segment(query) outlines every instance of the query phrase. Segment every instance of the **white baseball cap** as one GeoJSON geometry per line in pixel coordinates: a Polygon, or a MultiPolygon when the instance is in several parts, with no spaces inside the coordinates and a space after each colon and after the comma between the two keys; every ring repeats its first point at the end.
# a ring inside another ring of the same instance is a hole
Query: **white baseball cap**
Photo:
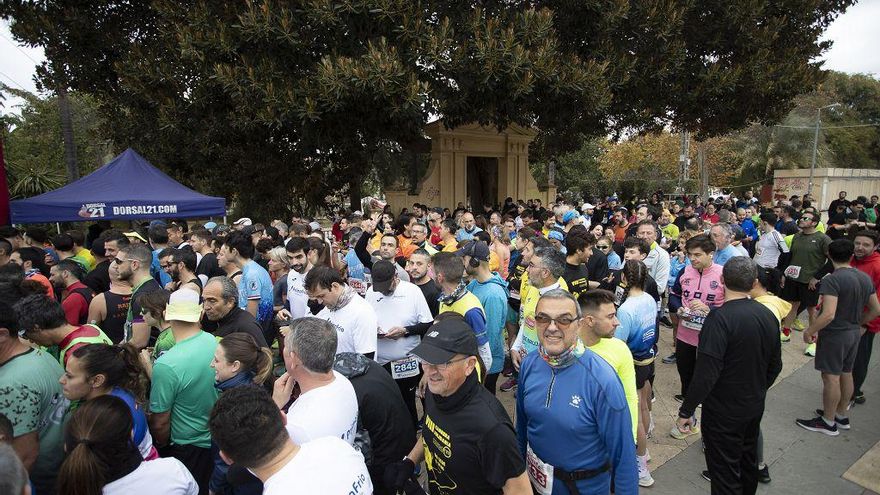
{"type": "Polygon", "coordinates": [[[241,217],[243,218],[240,218],[234,222],[234,225],[241,226],[250,226],[252,225],[252,221],[250,218],[246,217],[241,217]]]}

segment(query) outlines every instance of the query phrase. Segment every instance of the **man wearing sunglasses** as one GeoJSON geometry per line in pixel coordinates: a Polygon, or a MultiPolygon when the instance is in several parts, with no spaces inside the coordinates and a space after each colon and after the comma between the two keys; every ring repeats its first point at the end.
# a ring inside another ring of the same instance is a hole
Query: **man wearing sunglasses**
{"type": "MultiPolygon", "coordinates": [[[[559,288],[542,294],[536,308],[535,317],[540,347],[523,359],[520,369],[520,384],[516,403],[517,433],[519,448],[527,463],[529,477],[535,492],[540,494],[565,493],[588,495],[609,494],[613,477],[616,495],[638,494],[638,474],[631,416],[623,387],[614,369],[599,355],[583,346],[578,337],[581,308],[571,294],[559,288]],[[566,489],[561,491],[553,485],[562,485],[566,489]]],[[[613,305],[608,304],[610,311],[613,319],[613,305]]]]}
{"type": "Polygon", "coordinates": [[[426,463],[430,493],[476,494],[531,494],[525,464],[516,444],[516,437],[509,416],[499,401],[479,383],[476,372],[479,356],[476,336],[464,318],[455,314],[441,314],[440,321],[430,327],[419,345],[412,350],[412,354],[418,357],[427,380],[423,436],[404,459],[386,468],[385,478],[394,489],[412,488],[414,467],[424,459],[426,463]]]}
{"type": "Polygon", "coordinates": [[[151,334],[150,326],[146,323],[142,314],[143,309],[139,300],[141,295],[163,289],[150,273],[152,254],[150,248],[143,244],[131,244],[120,249],[111,263],[109,270],[116,272],[120,281],[127,282],[132,286],[131,301],[124,326],[125,332],[124,340],[132,344],[138,349],[142,349],[148,345],[151,334]]]}

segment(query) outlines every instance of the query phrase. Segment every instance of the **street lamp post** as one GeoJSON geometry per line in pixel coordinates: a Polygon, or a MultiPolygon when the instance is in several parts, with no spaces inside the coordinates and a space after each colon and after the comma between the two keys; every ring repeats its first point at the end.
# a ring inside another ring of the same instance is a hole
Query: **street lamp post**
{"type": "Polygon", "coordinates": [[[840,106],[840,102],[817,108],[817,116],[815,128],[813,149],[808,188],[806,194],[811,195],[813,186],[815,165],[816,167],[818,141],[821,124],[821,110],[840,106]]]}

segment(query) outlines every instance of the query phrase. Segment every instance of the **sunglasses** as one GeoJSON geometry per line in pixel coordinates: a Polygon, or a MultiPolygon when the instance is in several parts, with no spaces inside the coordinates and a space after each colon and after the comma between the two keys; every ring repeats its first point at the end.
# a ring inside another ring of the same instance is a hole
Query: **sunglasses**
{"type": "Polygon", "coordinates": [[[138,260],[133,259],[126,259],[114,258],[113,261],[114,264],[120,265],[125,262],[136,261],[138,260]]]}
{"type": "Polygon", "coordinates": [[[610,246],[606,245],[597,245],[597,248],[601,250],[609,249],[610,246]]]}
{"type": "Polygon", "coordinates": [[[543,327],[549,326],[550,322],[555,322],[558,328],[562,329],[566,329],[573,323],[580,318],[574,318],[567,316],[561,316],[557,318],[551,318],[550,316],[543,314],[535,314],[535,320],[536,324],[543,327]]]}

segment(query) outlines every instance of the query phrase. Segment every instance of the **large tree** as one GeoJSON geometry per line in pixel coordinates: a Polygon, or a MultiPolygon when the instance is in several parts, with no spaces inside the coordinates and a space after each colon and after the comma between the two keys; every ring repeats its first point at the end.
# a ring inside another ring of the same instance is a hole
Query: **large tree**
{"type": "Polygon", "coordinates": [[[357,189],[387,153],[410,153],[423,148],[422,128],[431,115],[440,115],[449,126],[473,121],[502,128],[512,123],[536,127],[542,131],[533,153],[543,159],[580,148],[580,137],[672,126],[708,137],[757,121],[774,121],[789,109],[793,96],[816,85],[822,73],[816,59],[829,44],[818,39],[833,17],[851,4],[852,0],[774,0],[635,2],[624,0],[484,0],[477,2],[382,0],[208,2],[203,0],[139,0],[101,2],[8,0],[0,5],[0,16],[12,18],[12,32],[20,41],[45,47],[48,61],[39,74],[47,88],[64,87],[101,94],[117,145],[133,145],[189,183],[237,197],[240,207],[274,213],[300,204],[321,204],[328,193],[357,189]]]}

